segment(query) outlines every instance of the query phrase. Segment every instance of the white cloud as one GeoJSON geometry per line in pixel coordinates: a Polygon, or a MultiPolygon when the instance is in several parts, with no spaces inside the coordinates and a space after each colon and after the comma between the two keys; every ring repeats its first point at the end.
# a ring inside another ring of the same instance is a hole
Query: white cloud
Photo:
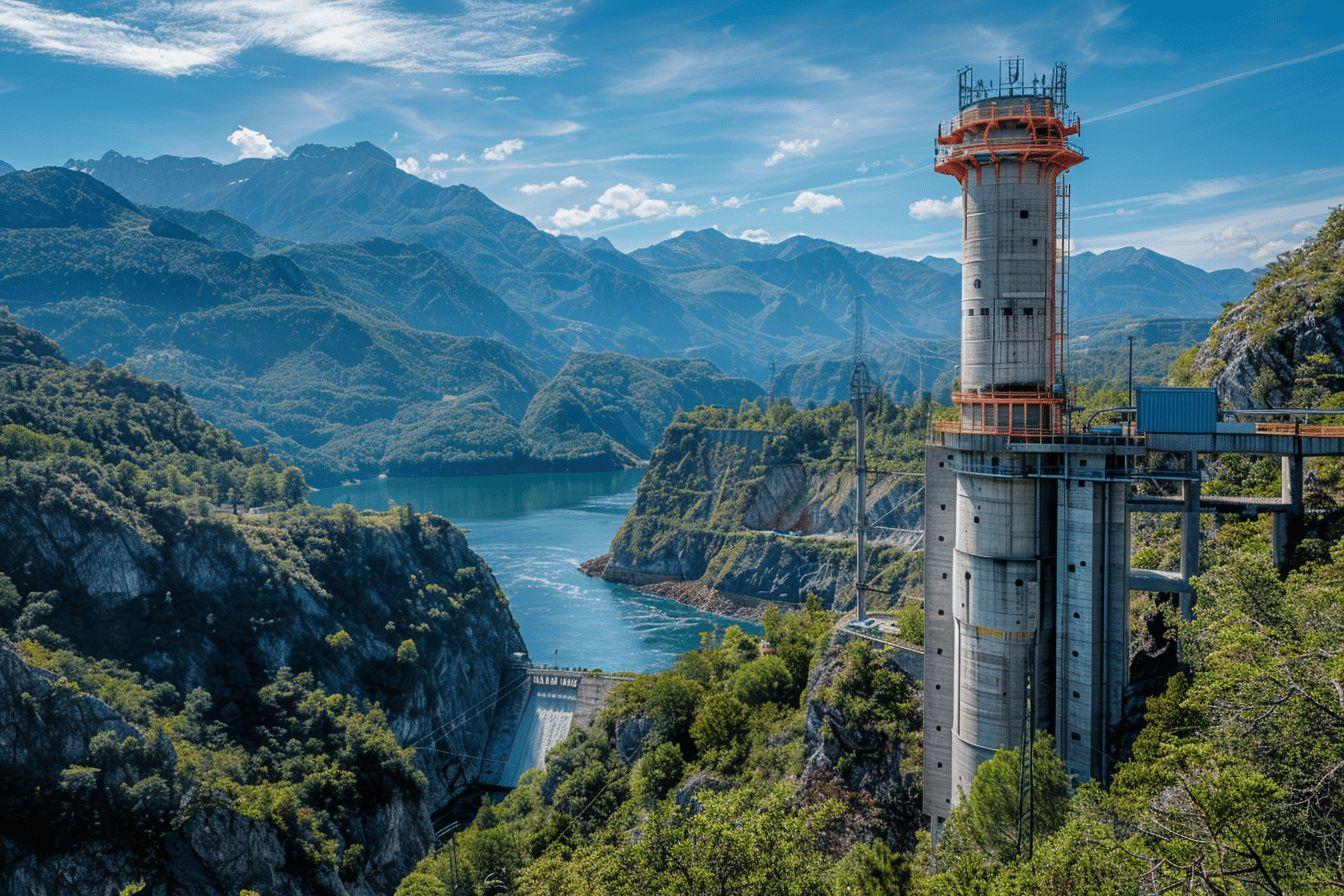
{"type": "Polygon", "coordinates": [[[415,157],[396,158],[396,167],[406,173],[418,176],[421,174],[421,165],[415,157]]]}
{"type": "Polygon", "coordinates": [[[270,140],[264,133],[239,125],[237,129],[226,138],[239,152],[239,159],[255,158],[270,159],[285,155],[284,151],[270,140]]]}
{"type": "Polygon", "coordinates": [[[746,200],[746,197],[731,196],[721,201],[722,207],[730,209],[740,208],[746,200]]]}
{"type": "Polygon", "coordinates": [[[1300,237],[1310,236],[1315,234],[1319,228],[1318,224],[1311,220],[1304,220],[1296,223],[1291,230],[1292,235],[1300,237]]]}
{"type": "Polygon", "coordinates": [[[672,217],[686,217],[700,214],[700,209],[694,205],[650,197],[645,190],[621,182],[609,188],[587,209],[578,206],[558,209],[549,220],[557,230],[571,230],[589,226],[599,221],[614,221],[626,216],[644,220],[672,217]]]}
{"type": "Polygon", "coordinates": [[[916,220],[949,219],[961,218],[962,214],[962,197],[958,195],[950,199],[921,198],[909,204],[908,209],[909,215],[916,220]]]}
{"type": "Polygon", "coordinates": [[[1266,264],[1276,259],[1278,255],[1296,248],[1301,245],[1300,241],[1294,241],[1286,239],[1274,239],[1265,242],[1249,254],[1250,259],[1258,264],[1266,264]]]}
{"type": "Polygon", "coordinates": [[[524,141],[517,139],[506,139],[483,150],[481,154],[482,159],[489,161],[501,161],[524,148],[524,141]]]}
{"type": "Polygon", "coordinates": [[[124,68],[170,77],[226,67],[251,47],[272,47],[298,56],[407,72],[459,72],[479,74],[541,74],[568,67],[576,61],[552,48],[553,34],[543,26],[570,15],[574,9],[562,0],[468,2],[454,16],[410,13],[386,0],[188,0],[174,3],[138,0],[121,8],[116,18],[80,15],[21,0],[0,0],[0,34],[37,52],[84,63],[124,68]]]}
{"type": "Polygon", "coordinates": [[[767,243],[771,242],[771,235],[769,231],[763,228],[749,228],[735,234],[730,233],[729,235],[739,239],[757,243],[767,243]]]}
{"type": "Polygon", "coordinates": [[[815,214],[821,214],[832,209],[843,208],[843,201],[836,196],[805,190],[798,194],[791,205],[784,207],[782,211],[789,213],[806,211],[815,214]]]}
{"type": "Polygon", "coordinates": [[[447,161],[451,158],[450,154],[446,152],[433,152],[428,158],[429,163],[439,163],[447,161]]]}
{"type": "Polygon", "coordinates": [[[587,182],[571,174],[559,181],[550,181],[542,183],[528,183],[518,188],[519,192],[529,195],[535,195],[540,193],[563,189],[583,188],[588,186],[587,182]]]}
{"type": "Polygon", "coordinates": [[[820,139],[801,139],[783,140],[779,141],[775,150],[764,162],[765,166],[772,167],[788,157],[803,156],[810,157],[820,143],[820,139]]]}
{"type": "Polygon", "coordinates": [[[665,193],[671,193],[676,191],[676,186],[673,184],[665,182],[658,184],[656,188],[658,192],[665,193]]]}

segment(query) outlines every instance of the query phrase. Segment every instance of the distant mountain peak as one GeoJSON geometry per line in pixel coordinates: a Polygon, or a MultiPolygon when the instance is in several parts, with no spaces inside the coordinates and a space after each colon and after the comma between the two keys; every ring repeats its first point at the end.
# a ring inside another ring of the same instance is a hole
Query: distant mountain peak
{"type": "Polygon", "coordinates": [[[126,219],[146,219],[140,209],[115,190],[98,180],[79,171],[56,167],[45,167],[15,174],[0,181],[0,227],[19,229],[63,227],[96,228],[110,227],[126,219]]]}
{"type": "Polygon", "coordinates": [[[367,141],[360,141],[351,146],[345,147],[334,147],[321,144],[304,144],[296,148],[287,158],[291,160],[331,158],[341,156],[358,156],[392,167],[396,167],[396,159],[384,150],[367,141]]]}

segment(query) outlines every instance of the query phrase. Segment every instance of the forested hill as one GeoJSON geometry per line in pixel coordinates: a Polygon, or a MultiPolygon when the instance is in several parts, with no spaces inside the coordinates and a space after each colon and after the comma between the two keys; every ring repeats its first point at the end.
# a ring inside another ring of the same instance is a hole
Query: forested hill
{"type": "Polygon", "coordinates": [[[1225,406],[1246,407],[1338,406],[1344,387],[1344,207],[1333,209],[1317,234],[1270,265],[1247,298],[1227,308],[1214,325],[1207,341],[1186,353],[1171,370],[1177,382],[1215,386],[1225,406]]]}
{"type": "Polygon", "coordinates": [[[707,362],[602,361],[601,356],[577,355],[553,387],[544,389],[561,362],[549,338],[449,259],[429,249],[381,240],[310,247],[267,238],[223,214],[139,208],[114,190],[82,172],[49,168],[0,177],[0,299],[20,320],[52,336],[78,361],[96,358],[174,383],[210,419],[296,463],[318,484],[381,471],[410,474],[620,468],[647,456],[650,439],[686,402],[751,398],[760,390],[746,379],[726,377],[707,362]],[[597,392],[611,362],[626,365],[629,389],[606,393],[582,415],[555,413],[554,394],[569,382],[595,381],[597,392]]]}
{"type": "Polygon", "coordinates": [[[476,778],[481,754],[494,717],[489,712],[460,717],[506,682],[522,641],[494,578],[457,529],[442,519],[399,511],[376,515],[308,507],[302,474],[197,417],[179,390],[94,361],[80,368],[67,363],[54,343],[7,317],[0,321],[0,893],[116,893],[142,883],[145,893],[386,894],[434,842],[428,816],[476,778]],[[248,517],[227,512],[234,499],[266,509],[248,517]],[[452,720],[431,751],[409,749],[452,720]]]}

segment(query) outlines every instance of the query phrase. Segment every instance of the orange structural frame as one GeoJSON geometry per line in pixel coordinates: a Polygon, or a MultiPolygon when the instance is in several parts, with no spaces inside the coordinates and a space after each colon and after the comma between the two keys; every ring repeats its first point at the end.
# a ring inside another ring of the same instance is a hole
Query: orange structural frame
{"type": "MultiPolygon", "coordinates": [[[[1009,159],[1020,162],[1035,161],[1042,167],[1038,177],[1044,178],[1065,171],[1084,160],[1081,150],[1067,139],[1079,133],[1081,124],[1076,120],[1066,121],[1057,114],[1052,100],[1046,98],[1044,114],[1037,114],[1030,102],[1012,102],[1011,98],[1006,102],[965,110],[948,124],[946,130],[940,124],[934,170],[956,177],[962,184],[973,170],[979,184],[986,165],[992,167],[997,178],[1002,160],[1009,159]],[[990,138],[995,130],[1008,123],[1024,125],[1031,137],[1023,140],[993,142],[990,138]]],[[[1024,166],[1018,165],[1018,178],[1022,178],[1024,166]]]]}
{"type": "Polygon", "coordinates": [[[1062,432],[1064,396],[1042,391],[1009,391],[953,392],[952,400],[962,411],[962,419],[956,422],[956,429],[943,430],[966,433],[997,434],[1015,436],[1043,436],[1062,432]],[[1034,415],[1029,411],[1032,407],[1037,411],[1034,415]],[[1036,424],[1028,423],[1034,417],[1036,424]]]}

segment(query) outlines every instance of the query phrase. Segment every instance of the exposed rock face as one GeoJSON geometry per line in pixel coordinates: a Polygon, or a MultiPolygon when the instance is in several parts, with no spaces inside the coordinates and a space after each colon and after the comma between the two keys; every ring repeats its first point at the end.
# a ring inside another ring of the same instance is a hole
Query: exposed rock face
{"type": "MultiPolygon", "coordinates": [[[[609,555],[586,564],[584,571],[711,610],[744,618],[759,618],[769,601],[798,604],[814,593],[827,605],[842,606],[852,601],[854,499],[852,477],[847,471],[824,472],[799,462],[770,462],[777,434],[760,431],[715,429],[675,423],[666,432],[627,519],[614,538],[609,555]]],[[[917,529],[922,523],[922,507],[911,479],[891,478],[877,481],[870,493],[870,518],[892,528],[917,529]]],[[[873,544],[872,568],[899,567],[905,554],[899,539],[873,544]]],[[[894,591],[905,583],[904,571],[893,575],[894,591]]]]}
{"type": "MultiPolygon", "coordinates": [[[[798,786],[801,795],[837,796],[851,808],[856,839],[879,838],[898,851],[911,849],[920,823],[921,799],[918,773],[902,769],[907,756],[901,739],[871,728],[870,721],[847,718],[843,709],[829,698],[828,689],[833,687],[845,666],[845,649],[849,639],[843,632],[837,632],[810,676],[807,693],[803,772],[798,786]]],[[[879,653],[880,661],[892,672],[904,675],[892,656],[879,653]]],[[[906,722],[911,726],[920,724],[917,714],[906,722]]]]}
{"type": "MultiPolygon", "coordinates": [[[[116,894],[128,884],[144,883],[147,896],[188,893],[206,896],[235,896],[245,888],[275,896],[301,896],[316,893],[346,896],[379,896],[390,891],[399,879],[434,843],[423,801],[407,798],[386,802],[365,827],[371,851],[363,873],[352,883],[320,871],[316,881],[293,874],[274,826],[221,805],[182,809],[188,816],[181,826],[166,832],[159,849],[135,836],[112,830],[97,839],[70,840],[53,827],[50,836],[34,833],[46,846],[41,851],[0,836],[0,896],[64,896],[68,894],[116,894]]],[[[64,770],[84,768],[97,761],[92,751],[96,736],[103,734],[144,744],[147,736],[101,700],[80,692],[50,672],[31,667],[10,650],[0,646],[0,770],[6,794],[49,793],[62,787],[64,770]]],[[[176,757],[165,743],[154,748],[161,752],[176,799],[186,798],[175,783],[176,757]]],[[[148,776],[126,768],[115,782],[133,788],[148,776]]]]}
{"type": "Polygon", "coordinates": [[[1224,406],[1246,408],[1286,407],[1304,400],[1313,401],[1339,390],[1339,383],[1344,380],[1344,247],[1344,211],[1334,210],[1315,238],[1271,266],[1246,299],[1226,308],[1212,329],[1209,338],[1197,349],[1187,371],[1174,370],[1177,379],[1214,386],[1224,406]],[[1312,394],[1312,387],[1320,387],[1320,393],[1312,394]]]}
{"type": "Polygon", "coordinates": [[[163,531],[115,522],[115,509],[76,491],[60,501],[47,492],[42,502],[0,490],[0,571],[8,572],[22,591],[57,591],[73,636],[95,655],[109,655],[186,691],[243,676],[260,686],[281,667],[313,672],[327,691],[354,694],[382,704],[401,743],[419,744],[439,728],[449,728],[419,758],[429,781],[430,806],[443,805],[480,775],[480,760],[461,761],[458,756],[480,756],[493,722],[493,711],[477,711],[453,726],[448,724],[488,699],[513,673],[511,657],[526,650],[493,576],[454,526],[427,518],[417,527],[391,526],[353,518],[345,526],[317,516],[287,520],[283,531],[244,519],[171,517],[158,523],[163,531]],[[407,615],[405,603],[425,596],[442,601],[427,632],[397,626],[407,615]],[[301,543],[334,540],[337,551],[294,558],[290,537],[301,543]],[[176,623],[175,637],[145,633],[140,621],[166,615],[176,623]],[[420,657],[410,669],[396,659],[399,643],[411,635],[420,657]],[[325,640],[341,630],[349,636],[338,647],[325,640]]]}

